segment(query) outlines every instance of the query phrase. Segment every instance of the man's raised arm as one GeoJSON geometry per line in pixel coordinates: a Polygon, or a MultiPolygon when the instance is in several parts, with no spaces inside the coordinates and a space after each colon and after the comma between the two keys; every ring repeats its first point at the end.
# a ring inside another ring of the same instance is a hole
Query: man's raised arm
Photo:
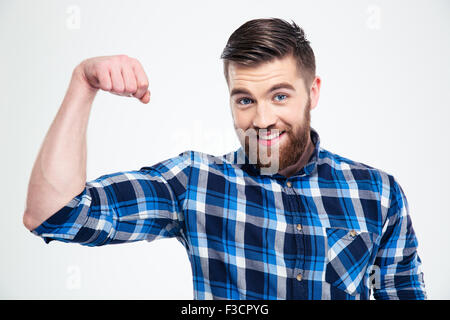
{"type": "Polygon", "coordinates": [[[86,159],[87,155],[86,134],[91,107],[96,94],[99,89],[119,95],[136,97],[143,103],[148,103],[150,99],[150,93],[148,89],[148,79],[141,65],[137,60],[124,55],[89,58],[83,61],[74,69],[70,83],[62,103],[46,135],[33,167],[29,184],[25,211],[23,217],[23,222],[27,229],[33,230],[46,220],[84,190],[86,182],[86,159]]]}

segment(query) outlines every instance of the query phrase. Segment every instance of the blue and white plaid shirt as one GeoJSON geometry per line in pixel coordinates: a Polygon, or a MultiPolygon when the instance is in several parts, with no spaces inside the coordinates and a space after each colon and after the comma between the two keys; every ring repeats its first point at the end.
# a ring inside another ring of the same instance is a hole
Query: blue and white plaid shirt
{"type": "Polygon", "coordinates": [[[307,165],[296,174],[288,178],[279,174],[263,175],[255,165],[249,163],[241,148],[224,156],[214,156],[194,151],[187,151],[152,166],[130,171],[105,175],[86,183],[85,190],[33,231],[47,242],[56,240],[94,246],[171,237],[178,239],[187,251],[192,266],[194,299],[369,299],[372,289],[375,299],[426,299],[421,262],[417,252],[417,240],[412,227],[407,201],[403,190],[393,176],[375,168],[342,157],[321,148],[319,134],[311,127],[311,136],[315,149],[307,165]]]}

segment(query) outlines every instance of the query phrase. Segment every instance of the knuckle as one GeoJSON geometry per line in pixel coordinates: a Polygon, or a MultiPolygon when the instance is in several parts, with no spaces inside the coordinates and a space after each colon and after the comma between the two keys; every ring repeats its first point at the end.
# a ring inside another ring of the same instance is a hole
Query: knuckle
{"type": "Polygon", "coordinates": [[[98,62],[95,66],[96,71],[99,73],[107,73],[111,65],[111,61],[105,60],[107,61],[102,61],[98,62]]]}
{"type": "Polygon", "coordinates": [[[126,55],[122,54],[118,56],[118,59],[119,63],[124,64],[129,63],[130,58],[126,55]]]}
{"type": "Polygon", "coordinates": [[[147,81],[140,81],[138,85],[139,89],[144,89],[148,88],[149,85],[147,81]]]}
{"type": "Polygon", "coordinates": [[[100,83],[100,87],[104,90],[106,91],[110,91],[112,90],[112,86],[110,82],[103,81],[100,83]]]}
{"type": "Polygon", "coordinates": [[[111,87],[112,86],[104,85],[100,87],[103,91],[110,92],[112,92],[113,91],[111,87]]]}
{"type": "Polygon", "coordinates": [[[122,59],[122,58],[119,57],[121,56],[114,56],[109,59],[109,64],[112,65],[119,65],[121,63],[122,59]]]}
{"type": "Polygon", "coordinates": [[[107,67],[104,62],[100,62],[96,64],[93,66],[95,73],[96,71],[98,75],[105,73],[107,71],[107,67]]]}
{"type": "Polygon", "coordinates": [[[137,86],[132,84],[128,85],[127,84],[126,91],[130,93],[135,93],[137,90],[137,86]]]}
{"type": "Polygon", "coordinates": [[[136,66],[141,66],[141,65],[138,59],[134,58],[130,58],[131,63],[136,66]]]}
{"type": "Polygon", "coordinates": [[[120,94],[124,93],[125,90],[123,86],[114,85],[113,87],[113,91],[120,94]]]}

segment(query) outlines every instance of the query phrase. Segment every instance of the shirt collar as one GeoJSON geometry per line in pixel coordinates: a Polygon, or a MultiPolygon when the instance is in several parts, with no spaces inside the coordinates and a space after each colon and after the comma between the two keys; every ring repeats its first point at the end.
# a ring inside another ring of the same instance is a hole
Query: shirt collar
{"type": "MultiPolygon", "coordinates": [[[[310,126],[310,134],[311,140],[314,145],[314,150],[312,154],[309,159],[308,163],[296,173],[289,178],[291,178],[311,175],[316,168],[319,157],[320,143],[320,137],[317,131],[310,126]]],[[[241,145],[241,147],[236,150],[233,157],[235,162],[241,169],[245,171],[250,175],[254,176],[263,175],[268,176],[274,178],[282,179],[286,179],[286,177],[278,173],[272,174],[267,174],[261,173],[260,169],[253,164],[251,164],[246,154],[241,145]]]]}

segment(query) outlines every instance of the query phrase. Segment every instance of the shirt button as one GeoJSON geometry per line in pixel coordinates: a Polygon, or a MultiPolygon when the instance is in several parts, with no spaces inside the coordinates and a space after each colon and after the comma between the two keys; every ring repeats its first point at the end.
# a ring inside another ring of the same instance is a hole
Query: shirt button
{"type": "Polygon", "coordinates": [[[292,184],[289,180],[286,184],[288,188],[289,186],[289,188],[292,187],[292,184]]]}
{"type": "Polygon", "coordinates": [[[297,224],[296,229],[299,231],[303,230],[302,229],[302,225],[301,224],[297,224]]]}
{"type": "Polygon", "coordinates": [[[355,230],[351,230],[350,233],[351,236],[354,237],[355,237],[357,233],[356,232],[355,230]]]}
{"type": "Polygon", "coordinates": [[[298,273],[300,274],[297,274],[296,279],[299,281],[303,280],[302,279],[302,274],[298,273]]]}

